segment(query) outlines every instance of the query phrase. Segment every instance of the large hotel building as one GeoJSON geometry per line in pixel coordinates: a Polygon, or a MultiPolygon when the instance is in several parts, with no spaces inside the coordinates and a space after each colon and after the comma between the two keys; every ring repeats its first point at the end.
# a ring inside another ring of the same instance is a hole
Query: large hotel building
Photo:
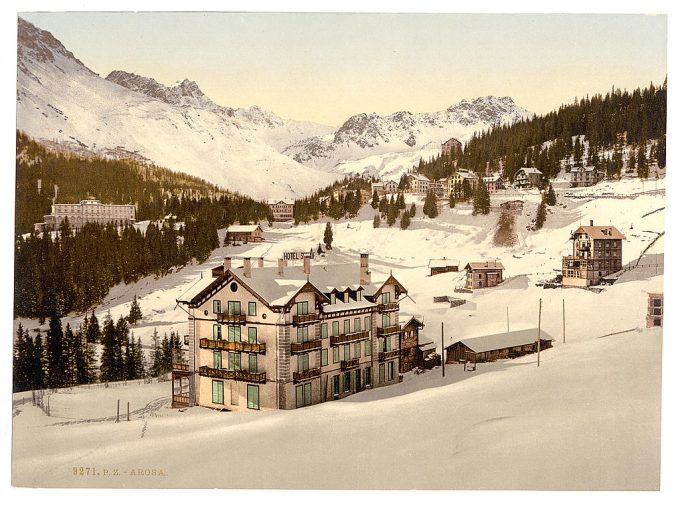
{"type": "Polygon", "coordinates": [[[176,300],[188,312],[189,330],[182,361],[173,364],[173,407],[197,405],[226,410],[255,409],[292,409],[344,397],[367,388],[393,384],[399,381],[399,300],[408,292],[391,274],[380,280],[371,278],[368,254],[361,254],[359,264],[312,265],[309,257],[304,258],[302,265],[288,266],[283,259],[278,259],[278,266],[264,267],[261,259],[256,264],[246,257],[238,268],[233,267],[229,258],[208,277],[176,300]]]}
{"type": "Polygon", "coordinates": [[[67,218],[69,224],[72,229],[79,229],[86,223],[112,224],[120,225],[131,224],[135,222],[136,210],[136,206],[132,204],[103,204],[97,200],[91,200],[83,200],[79,203],[67,203],[53,204],[51,214],[43,216],[44,222],[35,224],[35,231],[38,232],[58,230],[62,222],[67,218]]]}

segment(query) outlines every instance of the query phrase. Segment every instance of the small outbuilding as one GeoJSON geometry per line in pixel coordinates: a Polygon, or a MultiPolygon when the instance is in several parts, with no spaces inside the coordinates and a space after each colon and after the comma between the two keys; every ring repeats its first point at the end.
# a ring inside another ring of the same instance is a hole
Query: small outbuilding
{"type": "MultiPolygon", "coordinates": [[[[539,332],[537,328],[528,329],[463,339],[451,345],[446,348],[446,363],[470,362],[475,363],[493,361],[498,359],[515,358],[525,354],[537,352],[538,348],[538,338],[539,332]]],[[[552,347],[553,338],[541,329],[540,334],[540,344],[542,350],[552,347]]]]}
{"type": "Polygon", "coordinates": [[[502,263],[495,261],[487,261],[483,262],[473,262],[469,263],[464,267],[467,274],[465,287],[468,289],[476,289],[490,287],[494,287],[503,280],[503,273],[504,267],[502,263]]]}
{"type": "Polygon", "coordinates": [[[430,270],[430,276],[450,272],[459,272],[459,261],[452,259],[443,258],[441,259],[433,259],[429,260],[428,267],[430,270]]]}
{"type": "Polygon", "coordinates": [[[242,242],[257,242],[264,241],[263,229],[257,224],[254,225],[233,225],[228,227],[226,233],[227,233],[226,238],[227,242],[233,242],[237,241],[242,242]]]}

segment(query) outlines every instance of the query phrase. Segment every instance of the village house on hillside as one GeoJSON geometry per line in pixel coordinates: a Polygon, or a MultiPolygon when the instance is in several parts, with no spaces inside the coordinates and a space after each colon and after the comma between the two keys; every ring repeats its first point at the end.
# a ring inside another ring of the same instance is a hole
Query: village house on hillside
{"type": "Polygon", "coordinates": [[[486,176],[482,178],[483,183],[485,184],[488,192],[493,193],[505,189],[504,182],[501,176],[496,174],[491,176],[486,176]]]}
{"type": "Polygon", "coordinates": [[[383,181],[384,186],[384,190],[386,194],[396,194],[398,191],[398,182],[397,182],[393,180],[387,180],[383,181]]]}
{"type": "Polygon", "coordinates": [[[659,327],[663,326],[663,303],[664,297],[663,293],[648,293],[648,303],[646,321],[646,327],[649,328],[655,326],[659,327]]]}
{"type": "Polygon", "coordinates": [[[51,214],[43,216],[43,222],[34,224],[35,232],[56,231],[66,219],[71,229],[80,230],[86,223],[111,224],[122,226],[135,223],[136,205],[132,204],[103,204],[98,200],[88,199],[75,203],[66,203],[52,204],[51,214]]]}
{"type": "Polygon", "coordinates": [[[242,242],[246,243],[251,242],[257,242],[264,241],[264,236],[262,228],[257,224],[253,225],[232,225],[227,228],[226,233],[226,238],[227,242],[242,242]]]}
{"type": "Polygon", "coordinates": [[[292,221],[293,219],[294,200],[290,199],[269,199],[267,203],[272,213],[274,222],[285,222],[292,221]]]}
{"type": "Polygon", "coordinates": [[[400,336],[400,343],[399,347],[401,351],[400,360],[400,373],[405,373],[412,370],[415,366],[422,366],[422,361],[419,355],[419,332],[424,326],[423,322],[415,317],[412,317],[403,323],[400,336]]]}
{"type": "MultiPolygon", "coordinates": [[[[463,339],[451,345],[446,348],[446,363],[470,362],[475,363],[493,361],[499,359],[513,358],[538,351],[538,328],[527,329],[484,336],[463,339]]],[[[544,331],[540,330],[540,344],[542,350],[551,347],[554,339],[544,331]]]]}
{"type": "Polygon", "coordinates": [[[479,176],[474,172],[467,170],[459,170],[450,176],[446,179],[447,189],[448,196],[454,192],[456,187],[460,187],[462,188],[464,181],[467,181],[472,191],[476,191],[479,183],[479,176]]]}
{"type": "Polygon", "coordinates": [[[572,255],[563,257],[562,268],[563,286],[584,287],[599,283],[602,278],[619,271],[622,267],[622,242],[625,237],[618,229],[612,226],[594,226],[592,219],[589,226],[581,226],[571,235],[572,247],[572,255]]]}
{"type": "Polygon", "coordinates": [[[592,166],[588,167],[573,167],[570,174],[571,178],[570,183],[571,187],[585,187],[594,185],[605,179],[605,171],[599,170],[592,166]]]}
{"type": "Polygon", "coordinates": [[[378,195],[380,197],[385,196],[386,192],[385,187],[383,182],[379,181],[380,182],[375,182],[371,183],[371,195],[373,195],[376,191],[378,195]]]}
{"type": "Polygon", "coordinates": [[[451,138],[442,144],[441,153],[443,157],[450,156],[452,152],[459,153],[462,151],[462,144],[459,140],[455,138],[451,138]]]}
{"type": "Polygon", "coordinates": [[[450,272],[458,272],[459,268],[459,261],[454,259],[441,258],[443,259],[430,259],[428,263],[428,267],[430,270],[430,276],[450,272]]]}
{"type": "Polygon", "coordinates": [[[226,410],[255,409],[292,409],[344,397],[367,388],[393,384],[399,381],[400,341],[401,328],[399,322],[400,299],[408,290],[391,274],[375,280],[369,269],[369,256],[362,253],[357,264],[312,265],[309,257],[304,258],[302,266],[287,266],[282,258],[276,267],[253,267],[250,258],[244,258],[242,268],[235,268],[227,257],[222,268],[214,271],[218,276],[203,280],[177,300],[185,308],[189,318],[188,348],[185,362],[173,365],[173,406],[197,405],[226,410]]]}
{"type": "Polygon", "coordinates": [[[493,261],[487,261],[483,262],[473,262],[469,263],[464,267],[467,274],[465,287],[468,289],[476,289],[490,287],[494,287],[503,280],[503,273],[504,267],[501,262],[493,261]]]}
{"type": "Polygon", "coordinates": [[[525,167],[518,170],[515,175],[515,187],[519,188],[540,187],[543,173],[537,169],[533,167],[525,167]]]}
{"type": "Polygon", "coordinates": [[[417,194],[425,195],[430,190],[430,186],[431,182],[429,178],[421,174],[416,173],[408,174],[409,185],[411,192],[417,194]]]}

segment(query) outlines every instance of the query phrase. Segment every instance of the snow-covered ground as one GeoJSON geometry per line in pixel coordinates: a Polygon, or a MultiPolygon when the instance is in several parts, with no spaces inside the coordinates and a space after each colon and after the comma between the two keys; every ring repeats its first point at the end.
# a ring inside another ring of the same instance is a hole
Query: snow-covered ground
{"type": "MultiPolygon", "coordinates": [[[[664,194],[656,193],[616,199],[616,195],[641,193],[640,181],[624,180],[582,190],[558,189],[558,203],[539,232],[527,230],[540,199],[538,191],[510,191],[492,195],[493,213],[474,217],[469,206],[459,205],[434,220],[422,217],[422,199],[409,195],[406,200],[419,206],[410,230],[371,226],[375,211],[366,205],[355,220],[333,223],[334,249],[316,262],[357,262],[359,252],[369,251],[372,272],[392,272],[410,291],[401,306],[402,314],[424,317],[424,333],[440,345],[440,324],[444,322],[446,345],[462,338],[505,331],[508,313],[511,330],[537,326],[539,299],[543,300],[541,327],[556,339],[554,347],[542,353],[540,369],[534,356],[479,365],[475,372],[465,372],[458,366],[447,366],[445,379],[437,368],[422,375],[406,374],[402,384],[357,394],[343,400],[294,411],[221,413],[197,407],[183,412],[170,409],[170,383],[136,383],[76,388],[50,395],[50,418],[17,393],[14,408],[13,480],[16,485],[65,486],[344,488],[557,489],[657,489],[659,484],[661,331],[644,329],[647,292],[663,290],[663,275],[630,276],[599,293],[577,289],[541,289],[535,282],[554,276],[570,247],[569,232],[592,219],[597,224],[614,225],[626,235],[623,247],[624,263],[634,260],[664,231],[664,194]],[[469,261],[496,259],[505,264],[507,281],[496,288],[466,293],[453,292],[462,282],[462,272],[429,276],[428,260],[443,257],[458,259],[462,267],[469,261]],[[492,238],[502,200],[524,199],[524,209],[516,219],[517,246],[509,248],[494,247],[492,238]],[[95,467],[98,471],[118,469],[119,475],[74,476],[73,467],[95,467]],[[466,299],[466,304],[455,308],[432,301],[443,294],[466,299]],[[164,476],[131,477],[130,469],[162,469],[164,476]],[[117,399],[124,414],[129,400],[132,420],[115,423],[117,399]],[[594,193],[585,199],[564,197],[565,191],[594,193]],[[562,305],[566,306],[566,335],[562,333],[562,305]]],[[[147,278],[135,284],[116,286],[96,312],[101,321],[109,309],[114,318],[128,313],[133,294],[138,294],[145,319],[132,330],[148,345],[153,330],[186,332],[186,316],[174,301],[226,256],[265,257],[265,265],[273,265],[284,251],[315,248],[323,236],[325,221],[294,227],[282,223],[265,229],[266,242],[218,249],[204,265],[190,265],[161,279],[147,278]]],[[[663,253],[664,237],[659,238],[646,254],[663,253]]],[[[23,320],[24,325],[34,329],[39,323],[23,320]]]]}

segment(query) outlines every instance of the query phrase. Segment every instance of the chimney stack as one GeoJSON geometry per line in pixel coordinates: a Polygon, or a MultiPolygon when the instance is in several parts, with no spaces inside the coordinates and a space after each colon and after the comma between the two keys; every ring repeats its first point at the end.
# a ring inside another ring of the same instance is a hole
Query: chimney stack
{"type": "Polygon", "coordinates": [[[258,260],[258,266],[259,268],[263,268],[264,264],[264,259],[263,257],[259,257],[258,260]]]}
{"type": "Polygon", "coordinates": [[[370,284],[371,280],[370,278],[371,276],[369,269],[369,257],[368,253],[360,253],[360,285],[364,286],[370,284]]]}
{"type": "Polygon", "coordinates": [[[226,273],[227,270],[231,269],[231,257],[225,257],[223,263],[224,272],[226,273]]]}
{"type": "Polygon", "coordinates": [[[278,274],[279,276],[283,276],[284,272],[284,265],[285,267],[284,260],[281,258],[279,258],[278,261],[278,274]]]}
{"type": "Polygon", "coordinates": [[[303,261],[303,269],[304,273],[308,275],[310,274],[311,266],[311,260],[309,256],[304,256],[303,261]]]}
{"type": "Polygon", "coordinates": [[[244,277],[249,278],[251,277],[251,258],[247,257],[249,258],[244,258],[243,261],[244,277]]]}
{"type": "Polygon", "coordinates": [[[593,224],[593,220],[590,220],[590,225],[591,227],[595,224],[593,224]]]}

